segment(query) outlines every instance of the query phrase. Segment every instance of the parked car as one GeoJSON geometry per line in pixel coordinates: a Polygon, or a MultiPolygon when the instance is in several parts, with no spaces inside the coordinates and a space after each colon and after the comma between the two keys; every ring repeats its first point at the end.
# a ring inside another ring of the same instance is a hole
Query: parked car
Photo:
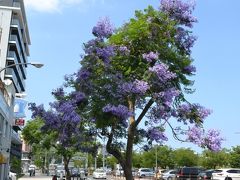
{"type": "Polygon", "coordinates": [[[215,171],[213,170],[207,170],[200,172],[198,175],[198,180],[200,180],[211,179],[212,175],[212,173],[215,171]]]}
{"type": "Polygon", "coordinates": [[[177,180],[197,180],[198,176],[199,173],[205,170],[203,168],[195,167],[183,167],[179,169],[177,174],[176,177],[177,180]]]}
{"type": "Polygon", "coordinates": [[[105,171],[102,169],[96,169],[93,173],[93,178],[99,179],[97,178],[106,179],[107,177],[106,171],[105,171]]]}
{"type": "Polygon", "coordinates": [[[17,180],[17,176],[16,173],[14,173],[10,171],[9,174],[9,180],[17,180]]]}
{"type": "Polygon", "coordinates": [[[134,169],[133,167],[132,171],[132,175],[133,177],[137,176],[138,170],[139,169],[134,169]]]}
{"type": "Polygon", "coordinates": [[[176,169],[171,169],[169,170],[168,170],[162,173],[160,179],[165,180],[175,180],[176,178],[176,174],[177,176],[178,170],[176,169]]]}
{"type": "Polygon", "coordinates": [[[138,171],[137,176],[141,178],[142,177],[153,177],[155,173],[149,168],[140,168],[138,171]]]}
{"type": "Polygon", "coordinates": [[[116,176],[124,176],[124,172],[123,169],[117,169],[115,170],[114,170],[113,174],[116,176]]]}
{"type": "Polygon", "coordinates": [[[49,175],[52,176],[56,175],[56,170],[57,164],[49,164],[49,175]]]}
{"type": "Polygon", "coordinates": [[[154,179],[159,180],[160,180],[160,179],[162,175],[162,173],[166,172],[168,170],[164,169],[159,169],[155,172],[154,177],[154,179]]]}
{"type": "Polygon", "coordinates": [[[56,173],[57,177],[65,177],[65,170],[63,165],[57,165],[56,169],[56,173]]]}
{"type": "Polygon", "coordinates": [[[223,168],[225,169],[220,169],[214,170],[214,172],[212,174],[212,179],[215,180],[240,180],[240,169],[236,168],[223,168]]]}
{"type": "Polygon", "coordinates": [[[106,173],[109,175],[112,173],[112,169],[110,167],[106,167],[108,168],[105,168],[106,173]]]}
{"type": "Polygon", "coordinates": [[[71,169],[71,176],[74,177],[79,177],[80,175],[80,173],[79,168],[75,168],[75,167],[71,169]]]}

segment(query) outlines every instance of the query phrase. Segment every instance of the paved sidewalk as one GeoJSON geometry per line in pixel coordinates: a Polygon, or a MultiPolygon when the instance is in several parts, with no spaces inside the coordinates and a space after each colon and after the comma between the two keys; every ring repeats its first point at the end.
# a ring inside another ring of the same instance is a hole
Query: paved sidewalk
{"type": "Polygon", "coordinates": [[[30,178],[29,173],[26,174],[22,177],[17,180],[52,180],[52,177],[50,176],[45,175],[45,174],[40,173],[36,173],[35,176],[31,176],[30,178]]]}

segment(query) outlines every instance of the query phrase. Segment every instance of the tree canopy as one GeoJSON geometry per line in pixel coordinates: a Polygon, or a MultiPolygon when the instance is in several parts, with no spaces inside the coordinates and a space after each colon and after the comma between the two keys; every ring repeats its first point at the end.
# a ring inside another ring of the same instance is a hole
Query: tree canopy
{"type": "Polygon", "coordinates": [[[178,0],[162,0],[158,10],[150,6],[143,11],[136,11],[135,16],[118,29],[114,28],[108,18],[102,18],[92,30],[94,38],[83,45],[84,53],[80,62],[81,67],[75,74],[66,77],[64,86],[74,90],[66,96],[61,87],[54,93],[58,98],[58,102],[50,105],[57,111],[45,112],[39,107],[33,105],[31,109],[39,115],[43,112],[42,118],[46,120],[46,130],[54,128],[58,133],[59,140],[67,147],[72,146],[72,141],[66,140],[74,134],[83,131],[77,123],[81,122],[90,129],[93,128],[100,138],[107,138],[107,151],[115,157],[124,169],[127,180],[132,180],[132,153],[134,144],[143,144],[143,148],[147,149],[151,147],[154,141],[160,144],[168,140],[165,132],[168,127],[177,140],[192,142],[202,147],[216,151],[220,150],[222,139],[218,131],[213,129],[206,131],[203,128],[204,119],[212,112],[197,103],[190,103],[184,95],[195,92],[191,89],[194,81],[190,77],[196,73],[191,54],[191,49],[196,39],[191,29],[197,20],[192,14],[195,5],[178,0]],[[180,126],[174,126],[176,121],[180,126]]]}

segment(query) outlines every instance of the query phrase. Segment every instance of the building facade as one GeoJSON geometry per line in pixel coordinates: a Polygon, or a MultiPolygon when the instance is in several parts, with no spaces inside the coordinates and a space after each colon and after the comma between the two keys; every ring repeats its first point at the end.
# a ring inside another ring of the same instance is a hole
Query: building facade
{"type": "Polygon", "coordinates": [[[22,159],[21,157],[22,165],[22,169],[23,173],[28,173],[28,170],[31,163],[31,156],[30,154],[31,150],[31,146],[29,145],[23,140],[22,147],[22,159]]]}
{"type": "Polygon", "coordinates": [[[24,5],[23,0],[0,0],[0,180],[4,180],[7,179],[9,170],[10,154],[15,156],[21,158],[21,142],[20,138],[17,132],[19,129],[15,125],[15,120],[14,109],[16,94],[20,94],[25,92],[26,69],[27,65],[19,65],[19,63],[27,63],[27,58],[29,55],[29,50],[30,40],[24,5]],[[12,65],[12,68],[4,68],[11,65],[12,65]]]}

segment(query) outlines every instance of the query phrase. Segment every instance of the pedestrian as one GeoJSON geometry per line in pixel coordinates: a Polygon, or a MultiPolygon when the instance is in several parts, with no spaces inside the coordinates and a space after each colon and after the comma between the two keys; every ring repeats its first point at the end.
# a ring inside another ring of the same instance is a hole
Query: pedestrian
{"type": "Polygon", "coordinates": [[[52,180],[57,180],[57,176],[55,174],[52,178],[52,180]]]}
{"type": "Polygon", "coordinates": [[[29,176],[32,176],[33,174],[33,170],[31,168],[29,171],[29,176]]]}

